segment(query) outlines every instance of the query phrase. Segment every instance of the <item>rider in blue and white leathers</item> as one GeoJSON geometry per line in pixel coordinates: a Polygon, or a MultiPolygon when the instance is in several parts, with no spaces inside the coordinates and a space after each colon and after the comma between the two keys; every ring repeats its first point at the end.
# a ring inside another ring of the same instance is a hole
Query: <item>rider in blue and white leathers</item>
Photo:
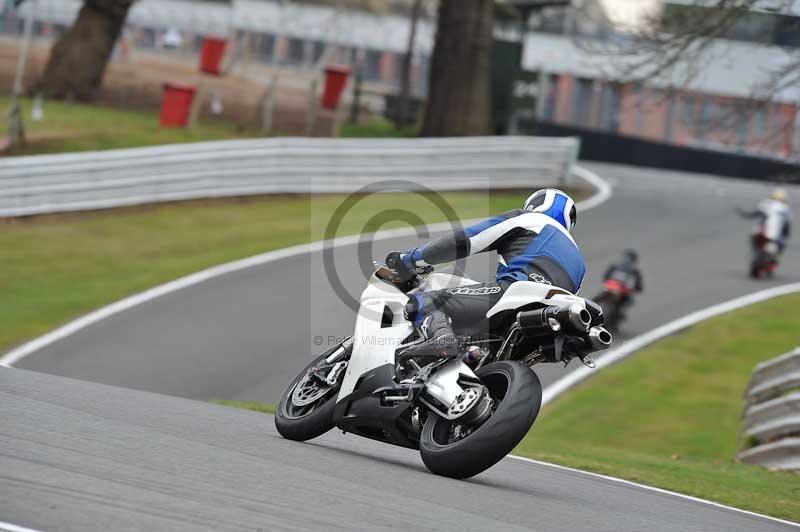
{"type": "Polygon", "coordinates": [[[440,356],[454,356],[460,351],[454,330],[474,332],[488,330],[486,313],[499,299],[510,284],[517,281],[532,281],[554,285],[575,293],[579,292],[585,273],[584,260],[571,234],[576,222],[577,213],[574,201],[565,193],[556,189],[543,189],[532,194],[526,201],[523,208],[508,211],[466,228],[436,239],[422,246],[403,253],[391,252],[386,264],[408,275],[414,268],[444,263],[487,251],[496,251],[499,256],[495,281],[476,285],[414,294],[406,306],[407,317],[419,325],[425,341],[406,349],[405,356],[435,355],[440,356]]]}

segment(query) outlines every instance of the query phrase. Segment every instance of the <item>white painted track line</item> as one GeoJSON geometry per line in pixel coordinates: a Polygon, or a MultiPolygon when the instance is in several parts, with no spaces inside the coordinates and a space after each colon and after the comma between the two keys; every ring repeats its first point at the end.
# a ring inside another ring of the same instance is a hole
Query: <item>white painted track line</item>
{"type": "Polygon", "coordinates": [[[24,527],[10,523],[0,521],[0,531],[7,532],[42,532],[37,530],[29,528],[24,527]]]}
{"type": "Polygon", "coordinates": [[[508,458],[522,461],[546,467],[602,479],[618,484],[625,485],[647,491],[654,492],[687,500],[702,504],[719,508],[725,510],[748,515],[756,518],[763,519],[800,528],[800,523],[793,522],[726,505],[700,498],[634,482],[618,478],[572,468],[519,456],[509,454],[508,458]]]}
{"type": "Polygon", "coordinates": [[[596,371],[621,360],[648,345],[665,337],[710,318],[766,300],[783,295],[800,292],[800,283],[792,283],[763,290],[743,296],[696,311],[629,340],[619,347],[609,350],[597,359],[595,370],[584,366],[569,373],[549,386],[544,390],[542,404],[546,405],[558,396],[590,376],[596,371]]]}

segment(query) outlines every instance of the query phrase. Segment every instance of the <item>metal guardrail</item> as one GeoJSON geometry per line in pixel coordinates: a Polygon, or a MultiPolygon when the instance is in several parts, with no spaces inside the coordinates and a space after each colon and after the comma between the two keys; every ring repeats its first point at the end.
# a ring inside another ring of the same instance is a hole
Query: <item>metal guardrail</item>
{"type": "Polygon", "coordinates": [[[754,368],[746,393],[745,398],[748,404],[758,403],[776,397],[784,392],[800,386],[800,347],[790,352],[770,360],[760,363],[754,368]]]}
{"type": "Polygon", "coordinates": [[[579,141],[575,138],[533,137],[520,136],[419,139],[326,139],[291,137],[198,143],[68,154],[0,158],[0,218],[68,211],[96,209],[177,200],[278,193],[351,193],[364,186],[387,180],[407,180],[417,187],[438,190],[524,188],[565,182],[577,157],[579,141]]]}
{"type": "Polygon", "coordinates": [[[739,460],[774,468],[800,470],[800,348],[755,366],[745,393],[746,407],[743,414],[741,440],[747,444],[754,444],[751,448],[743,450],[738,456],[739,460]]]}

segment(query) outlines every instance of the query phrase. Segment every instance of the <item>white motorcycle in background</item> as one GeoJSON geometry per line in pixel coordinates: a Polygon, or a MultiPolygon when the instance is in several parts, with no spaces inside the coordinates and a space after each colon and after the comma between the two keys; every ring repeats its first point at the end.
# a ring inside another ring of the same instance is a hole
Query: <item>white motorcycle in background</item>
{"type": "MultiPolygon", "coordinates": [[[[531,366],[544,362],[567,362],[576,357],[593,368],[590,353],[610,347],[612,336],[603,326],[603,312],[597,304],[550,285],[524,281],[512,283],[494,307],[486,314],[493,332],[469,337],[462,357],[417,360],[401,357],[405,347],[422,340],[416,326],[403,316],[409,293],[478,284],[471,279],[422,270],[409,281],[401,282],[393,270],[378,264],[362,295],[353,336],[313,360],[284,391],[274,418],[278,432],[287,439],[303,441],[322,435],[333,428],[420,451],[423,462],[433,473],[463,479],[480,473],[504,458],[522,439],[536,420],[541,405],[542,387],[531,366]]],[[[462,336],[471,331],[455,331],[462,336]]]]}

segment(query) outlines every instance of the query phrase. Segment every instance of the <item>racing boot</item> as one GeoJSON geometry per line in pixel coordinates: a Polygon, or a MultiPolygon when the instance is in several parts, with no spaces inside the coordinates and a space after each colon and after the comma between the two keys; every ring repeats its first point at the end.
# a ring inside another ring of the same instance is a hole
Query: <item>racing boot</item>
{"type": "Polygon", "coordinates": [[[398,357],[398,361],[402,366],[410,359],[417,359],[418,363],[422,366],[433,361],[432,359],[443,357],[453,357],[458,355],[461,349],[461,343],[456,337],[452,328],[450,318],[440,310],[435,310],[425,317],[420,328],[424,340],[406,348],[398,357]]]}

